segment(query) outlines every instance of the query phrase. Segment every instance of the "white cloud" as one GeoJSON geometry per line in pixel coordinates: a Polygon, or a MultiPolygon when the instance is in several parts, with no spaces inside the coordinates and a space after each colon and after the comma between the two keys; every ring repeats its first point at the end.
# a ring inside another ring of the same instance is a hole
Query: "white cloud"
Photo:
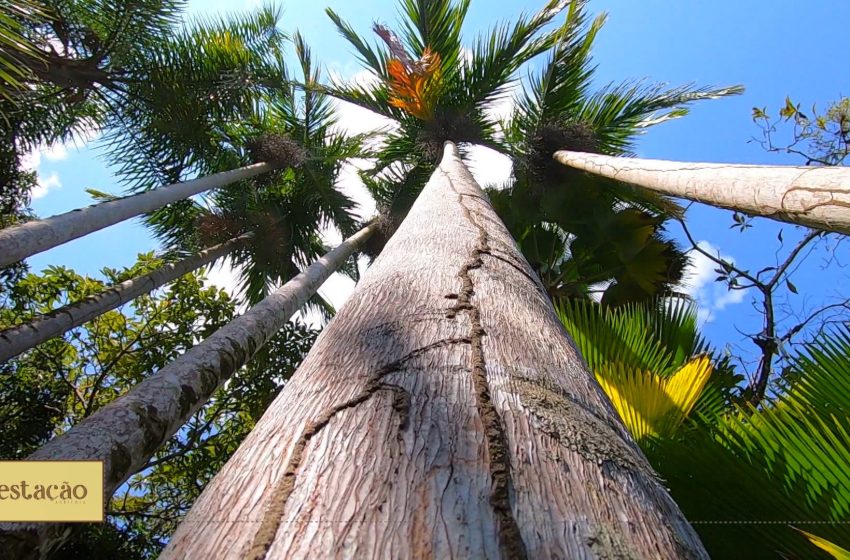
{"type": "Polygon", "coordinates": [[[43,149],[42,153],[45,159],[49,161],[59,161],[67,159],[68,155],[68,151],[66,145],[61,143],[57,143],[43,149]]]}
{"type": "Polygon", "coordinates": [[[24,170],[29,171],[35,171],[39,166],[41,162],[42,154],[42,150],[36,150],[24,155],[21,159],[21,166],[24,170]]]}
{"type": "Polygon", "coordinates": [[[213,285],[231,294],[238,293],[239,287],[239,273],[232,267],[232,261],[228,258],[219,260],[207,273],[206,276],[208,284],[213,285]]]}
{"type": "Polygon", "coordinates": [[[510,158],[492,149],[482,146],[475,146],[466,148],[466,162],[472,174],[478,183],[484,188],[491,186],[503,186],[506,182],[510,180],[512,171],[512,162],[510,158]]]}
{"type": "Polygon", "coordinates": [[[383,129],[391,129],[394,125],[393,121],[357,105],[344,101],[334,100],[334,107],[337,117],[337,122],[332,129],[336,132],[344,132],[351,135],[368,133],[383,129]]]}
{"type": "Polygon", "coordinates": [[[486,111],[487,116],[497,121],[502,121],[508,119],[512,114],[516,105],[517,97],[522,91],[522,87],[520,81],[516,81],[507,87],[502,96],[493,103],[486,111]]]}
{"type": "Polygon", "coordinates": [[[42,198],[47,195],[49,191],[60,188],[62,185],[59,177],[57,173],[53,172],[46,177],[39,175],[36,187],[32,189],[31,196],[33,200],[42,198]]]}
{"type": "Polygon", "coordinates": [[[31,192],[32,200],[44,198],[51,190],[61,188],[62,184],[57,172],[46,173],[41,167],[44,161],[52,162],[63,161],[67,159],[71,151],[78,151],[100,134],[99,130],[91,123],[84,123],[75,135],[66,142],[47,145],[41,145],[29,153],[22,156],[21,161],[21,166],[24,170],[36,172],[38,176],[37,185],[31,192]]]}
{"type": "MultiPolygon", "coordinates": [[[[698,319],[701,324],[712,322],[716,318],[717,314],[729,306],[740,303],[746,298],[746,290],[729,290],[725,282],[715,282],[718,273],[714,270],[720,266],[699,251],[693,250],[689,253],[691,263],[685,272],[680,288],[696,300],[699,306],[698,319]]],[[[734,264],[735,259],[729,255],[722,254],[718,248],[703,240],[698,243],[699,247],[706,252],[734,264]]]]}
{"type": "MultiPolygon", "coordinates": [[[[468,165],[477,182],[484,188],[491,186],[501,187],[511,180],[512,172],[512,162],[510,158],[492,149],[482,146],[471,146],[466,149],[468,165]]],[[[511,115],[516,105],[516,97],[521,90],[520,84],[516,81],[504,93],[486,112],[488,117],[497,121],[504,121],[511,115]]]]}

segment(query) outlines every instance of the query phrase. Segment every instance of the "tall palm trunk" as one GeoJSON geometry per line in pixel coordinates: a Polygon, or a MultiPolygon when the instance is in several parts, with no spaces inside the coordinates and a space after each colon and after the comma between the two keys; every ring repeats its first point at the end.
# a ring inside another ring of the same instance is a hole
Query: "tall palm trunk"
{"type": "Polygon", "coordinates": [[[445,156],[406,219],[362,279],[351,298],[322,333],[307,358],[230,461],[209,484],[175,534],[161,558],[615,558],[706,558],[702,545],[622,425],[559,322],[543,288],[450,142],[445,156]]]}
{"type": "Polygon", "coordinates": [[[138,215],[153,211],[173,202],[184,199],[210,189],[217,188],[273,170],[275,166],[269,163],[258,163],[180,183],[171,184],[133,195],[104,202],[47,218],[0,230],[0,267],[4,266],[138,215]]]}
{"type": "Polygon", "coordinates": [[[152,291],[167,283],[179,278],[228,254],[250,238],[252,234],[246,233],[223,243],[208,248],[197,254],[175,263],[169,263],[147,274],[124,281],[101,292],[55,310],[48,314],[36,317],[29,321],[0,331],[0,362],[7,360],[53,337],[58,336],[144,294],[152,291]]]}
{"type": "Polygon", "coordinates": [[[850,169],[834,167],[765,166],[683,162],[616,157],[567,151],[559,151],[554,154],[555,159],[565,165],[662,193],[750,214],[824,230],[850,234],[850,169]]]}
{"type": "MultiPolygon", "coordinates": [[[[377,228],[371,224],[346,240],[268,297],[144,381],[67,432],[51,441],[30,456],[28,460],[102,460],[104,464],[104,494],[107,498],[134,473],[142,470],[159,447],[187,421],[233,373],[250,359],[351,255],[361,246],[377,228]]],[[[0,528],[0,550],[20,559],[38,558],[56,550],[70,532],[67,525],[52,523],[37,524],[1,523],[0,528]]]]}

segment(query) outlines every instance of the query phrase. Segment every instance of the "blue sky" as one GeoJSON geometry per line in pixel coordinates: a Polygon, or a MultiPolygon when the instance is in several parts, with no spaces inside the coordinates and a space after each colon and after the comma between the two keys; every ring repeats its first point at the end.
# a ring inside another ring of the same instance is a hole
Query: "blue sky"
{"type": "MultiPolygon", "coordinates": [[[[644,157],[719,162],[799,164],[799,159],[767,153],[748,140],[759,132],[750,119],[753,106],[773,108],[774,115],[788,94],[807,108],[816,103],[820,108],[843,95],[850,95],[850,63],[846,57],[847,23],[850,19],[850,2],[817,0],[805,4],[788,0],[719,0],[712,2],[672,0],[592,0],[589,12],[608,11],[609,20],[598,38],[594,53],[600,83],[643,78],[672,85],[694,82],[701,85],[743,84],[748,89],[743,96],[700,103],[688,117],[652,129],[638,142],[638,155],[644,157]]],[[[329,3],[284,1],[282,24],[287,31],[300,30],[314,50],[314,58],[336,74],[349,78],[359,70],[356,60],[325,15],[324,8],[330,6],[365,34],[374,19],[392,24],[396,16],[395,2],[389,0],[331,1],[329,3]]],[[[32,203],[38,215],[46,216],[91,203],[84,191],[88,187],[115,192],[121,188],[99,158],[95,142],[78,149],[54,148],[31,159],[48,191],[32,203]]],[[[730,229],[731,215],[727,212],[696,205],[687,214],[695,238],[747,268],[757,269],[772,265],[780,226],[762,219],[744,234],[730,229]]],[[[156,248],[139,224],[124,223],[30,259],[35,271],[49,264],[63,264],[90,275],[105,266],[131,265],[137,252],[156,248]]],[[[760,320],[746,293],[729,294],[723,286],[714,283],[709,266],[698,261],[693,291],[703,305],[704,332],[718,347],[730,342],[751,349],[738,331],[753,331],[760,320]]],[[[788,312],[799,313],[831,297],[849,280],[842,266],[822,267],[826,251],[820,249],[793,277],[801,295],[790,298],[788,312]]],[[[467,27],[467,37],[523,11],[537,10],[542,1],[493,2],[473,0],[467,27]]],[[[228,0],[191,0],[190,15],[214,15],[245,8],[253,3],[228,0]]],[[[367,115],[350,110],[346,115],[355,127],[369,120],[367,115]]],[[[793,227],[783,226],[786,248],[799,234],[793,227]]],[[[330,289],[345,291],[345,283],[337,283],[330,289]]]]}

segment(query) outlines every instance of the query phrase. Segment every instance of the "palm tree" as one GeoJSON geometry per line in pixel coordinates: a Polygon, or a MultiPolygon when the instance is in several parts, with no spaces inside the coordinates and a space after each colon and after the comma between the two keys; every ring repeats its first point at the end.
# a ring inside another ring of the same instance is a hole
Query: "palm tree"
{"type": "Polygon", "coordinates": [[[249,232],[204,250],[197,254],[164,266],[149,273],[122,282],[94,295],[54,310],[50,314],[38,316],[26,322],[5,328],[0,333],[0,362],[5,361],[49,339],[60,335],[132,300],[141,295],[152,291],[199,268],[206,266],[227,255],[251,238],[252,234],[249,232]]]}
{"type": "Polygon", "coordinates": [[[623,159],[592,154],[561,151],[554,156],[562,164],[594,174],[639,186],[661,194],[683,198],[745,213],[825,230],[850,234],[850,169],[832,167],[759,166],[635,159],[623,159]]]}
{"type": "MultiPolygon", "coordinates": [[[[346,238],[362,227],[354,215],[355,203],[337,188],[336,181],[343,164],[347,159],[364,155],[363,136],[348,137],[334,132],[335,116],[327,99],[310,88],[298,88],[281,73],[285,87],[271,90],[243,113],[220,122],[206,114],[196,115],[190,98],[187,109],[180,100],[171,100],[166,91],[163,102],[148,105],[137,121],[145,140],[138,142],[136,133],[114,137],[113,144],[120,149],[113,157],[135,161],[164,161],[163,167],[150,164],[124,169],[137,181],[154,180],[174,160],[205,174],[241,166],[254,161],[291,161],[293,165],[250,181],[243,181],[212,192],[202,200],[185,200],[153,212],[146,218],[153,232],[172,252],[185,253],[251,231],[254,235],[251,240],[229,256],[241,273],[242,289],[249,303],[257,303],[276,286],[291,278],[329,249],[322,240],[322,231],[333,226],[346,238]],[[175,135],[168,115],[178,110],[185,111],[184,118],[189,122],[203,121],[190,136],[175,135]],[[155,160],[145,157],[151,150],[162,155],[155,160]]],[[[313,65],[310,50],[299,34],[294,34],[293,43],[305,84],[317,83],[321,76],[313,65]]],[[[334,309],[318,297],[311,303],[330,316],[334,309]]],[[[343,266],[342,271],[357,274],[352,262],[343,266]]],[[[284,72],[283,61],[279,57],[277,66],[284,72]]]]}
{"type": "Polygon", "coordinates": [[[703,558],[704,551],[624,430],[562,329],[543,290],[451,143],[446,144],[445,156],[404,221],[253,432],[205,490],[171,540],[162,557],[334,557],[346,551],[365,558],[479,555],[483,557],[595,557],[621,550],[640,556],[703,558]],[[314,531],[331,523],[333,529],[314,531]]]}
{"type": "MultiPolygon", "coordinates": [[[[569,446],[559,428],[581,440],[609,430],[620,434],[617,424],[593,427],[569,415],[571,399],[609,411],[592,379],[575,364],[559,371],[574,371],[574,377],[550,379],[546,356],[518,369],[502,353],[521,360],[539,346],[569,344],[560,330],[536,345],[528,326],[546,316],[548,303],[534,276],[512,246],[488,204],[459,161],[455,146],[448,142],[444,162],[435,170],[439,145],[448,140],[499,147],[496,122],[487,112],[525,62],[556,44],[561,30],[544,33],[543,28],[568,3],[554,2],[514,26],[503,26],[481,39],[468,57],[462,53],[460,31],[469,2],[403,2],[402,11],[409,18],[401,37],[380,25],[375,29],[388,45],[389,53],[373,49],[332,11],[328,13],[380,80],[375,86],[334,85],[333,94],[396,120],[400,126],[387,135],[368,182],[389,224],[398,223],[415,199],[411,213],[381,253],[348,304],[332,322],[302,368],[234,458],[207,489],[173,539],[165,557],[191,554],[277,556],[307,553],[334,556],[345,541],[365,557],[378,556],[397,534],[423,539],[424,554],[447,555],[463,549],[462,538],[451,526],[444,535],[429,524],[440,516],[441,493],[473,488],[474,502],[490,502],[491,509],[470,511],[463,500],[454,501],[459,518],[487,537],[471,545],[491,556],[521,557],[567,550],[574,556],[592,554],[597,542],[641,550],[650,542],[669,547],[670,535],[656,523],[662,517],[687,547],[668,554],[700,556],[702,550],[676,518],[675,508],[657,488],[649,491],[658,501],[646,511],[632,505],[625,489],[617,485],[618,497],[603,505],[576,488],[572,496],[545,496],[570,514],[531,521],[533,511],[543,510],[543,496],[528,486],[528,479],[547,479],[558,460],[567,461],[569,472],[585,472],[584,461],[609,452],[589,442],[585,456],[531,457],[538,470],[515,457],[520,432],[527,438],[555,436],[561,442],[540,445],[569,446]],[[595,517],[585,527],[575,516],[593,516],[597,506],[648,515],[646,540],[611,525],[599,536],[595,517]],[[444,471],[464,472],[462,481],[432,487],[423,481],[436,466],[409,462],[407,450],[440,445],[439,441],[455,450],[439,465],[444,471]],[[397,524],[371,539],[370,527],[388,525],[378,521],[386,501],[388,511],[397,511],[395,493],[419,488],[414,509],[424,511],[416,529],[397,524]],[[461,402],[475,402],[478,421],[475,443],[455,433],[471,421],[447,414],[424,403],[461,402]],[[331,519],[345,527],[319,542],[301,530],[280,531],[280,526],[305,527],[331,519]],[[334,460],[352,434],[370,466],[334,460]],[[342,480],[379,500],[373,509],[327,480],[342,480]],[[488,277],[483,287],[473,284],[490,264],[519,291],[488,277]],[[279,456],[282,442],[287,459],[270,478],[265,457],[279,456]],[[524,318],[499,315],[531,303],[538,305],[524,318]],[[551,431],[517,428],[539,416],[551,431]],[[455,385],[456,370],[471,370],[469,386],[455,385]],[[422,368],[440,371],[439,380],[420,382],[422,368]],[[398,451],[383,452],[395,429],[398,420],[398,451]],[[468,333],[451,328],[451,322],[468,315],[468,333]],[[579,536],[571,539],[553,528],[566,523],[579,536]],[[418,198],[418,181],[434,169],[432,179],[418,198]],[[499,337],[499,329],[514,323],[522,324],[518,331],[499,337]],[[390,488],[373,473],[393,473],[390,488]],[[315,479],[319,463],[334,473],[315,479]],[[398,309],[414,310],[410,318],[399,319],[398,309]],[[505,409],[504,402],[522,402],[520,409],[505,409]],[[257,524],[235,526],[236,519],[250,519],[257,524]],[[487,340],[506,340],[504,347],[487,345],[487,340]],[[519,501],[512,503],[507,489],[512,486],[519,501]],[[510,415],[510,428],[502,424],[502,414],[510,415]],[[490,388],[496,374],[506,381],[490,388]],[[380,440],[382,453],[368,452],[380,440]],[[452,457],[465,457],[462,470],[452,457]],[[358,424],[372,429],[350,432],[358,424]],[[294,422],[301,434],[287,430],[294,422]],[[470,251],[452,251],[459,245],[470,251]]],[[[645,103],[641,116],[700,97],[683,94],[655,108],[645,103]]],[[[566,475],[559,484],[573,488],[566,475]]],[[[416,557],[418,548],[402,553],[416,557]]]]}
{"type": "Polygon", "coordinates": [[[0,68],[15,68],[0,78],[0,142],[3,158],[14,165],[5,167],[0,174],[0,189],[7,189],[14,182],[19,156],[43,144],[63,141],[87,128],[99,128],[106,115],[125,97],[127,84],[141,78],[135,66],[170,33],[177,20],[183,3],[179,0],[73,0],[14,0],[0,19],[0,68]]]}
{"type": "MultiPolygon", "coordinates": [[[[246,113],[195,130],[196,137],[172,133],[173,121],[162,119],[163,113],[180,110],[187,121],[208,119],[203,105],[183,107],[178,100],[133,107],[137,128],[112,134],[112,145],[124,149],[123,157],[137,156],[147,164],[138,166],[131,177],[142,185],[167,173],[144,157],[156,145],[164,162],[191,162],[193,170],[206,174],[243,165],[252,160],[298,159],[298,165],[270,173],[258,181],[244,181],[212,193],[204,203],[186,199],[148,215],[148,222],[172,253],[183,255],[231,238],[242,240],[228,255],[242,270],[247,301],[256,304],[251,310],[219,331],[119,399],[37,451],[32,457],[78,457],[88,454],[106,461],[106,496],[146,464],[159,445],[173,435],[193,413],[306,303],[311,302],[330,313],[332,308],[315,295],[319,286],[336,270],[350,270],[350,258],[377,229],[375,225],[359,226],[352,214],[353,203],[334,187],[343,159],[360,154],[361,138],[347,138],[332,133],[334,118],[327,101],[308,89],[299,98],[291,88],[272,92],[250,106],[246,113]],[[320,259],[325,249],[320,229],[331,224],[350,238],[320,259]]],[[[55,525],[38,528],[17,526],[5,536],[27,550],[35,545],[51,548],[62,542],[62,528],[55,525]]],[[[295,49],[306,83],[320,79],[313,67],[309,50],[299,35],[294,36],[295,49]]]]}
{"type": "Polygon", "coordinates": [[[404,2],[402,10],[407,19],[400,37],[379,24],[375,30],[389,44],[389,54],[374,50],[332,11],[328,13],[379,81],[375,86],[336,85],[332,94],[397,121],[399,127],[389,135],[367,182],[389,224],[398,224],[433,165],[431,155],[444,140],[484,145],[511,155],[515,166],[512,184],[488,190],[495,207],[555,300],[587,296],[588,290],[606,282],[605,302],[615,304],[672,292],[680,280],[687,258],[674,242],[664,234],[664,217],[682,210],[664,198],[572,172],[552,162],[552,152],[566,147],[613,154],[627,153],[635,136],[648,126],[685,115],[690,102],[739,93],[741,88],[698,88],[690,86],[669,89],[632,83],[613,85],[593,93],[590,88],[594,72],[589,51],[606,17],[600,16],[588,25],[583,2],[551,2],[536,15],[521,19],[514,27],[500,26],[466,52],[460,43],[460,30],[469,2],[454,5],[448,1],[434,3],[404,2]],[[509,94],[519,67],[548,50],[551,56],[540,72],[526,84],[510,119],[500,127],[489,110],[493,102],[509,94]],[[569,4],[565,23],[553,31],[541,33],[542,28],[569,4]]]}
{"type": "MultiPolygon", "coordinates": [[[[217,130],[225,129],[226,138],[217,138],[206,129],[195,130],[194,144],[175,142],[171,135],[176,124],[179,130],[209,116],[213,109],[203,104],[196,107],[202,115],[183,108],[178,100],[165,103],[134,102],[133,114],[139,124],[169,122],[166,130],[140,128],[146,136],[162,142],[159,151],[173,159],[196,160],[200,171],[211,174],[199,179],[151,190],[40,221],[32,222],[0,232],[0,242],[7,248],[0,265],[91,232],[134,215],[156,210],[149,220],[158,234],[177,252],[204,253],[127,283],[131,285],[111,289],[106,297],[96,297],[54,312],[49,318],[5,332],[3,356],[8,357],[90,319],[172,279],[181,271],[190,271],[228,254],[243,270],[248,301],[254,304],[267,295],[269,287],[284,282],[327,250],[320,236],[320,228],[332,225],[351,236],[357,228],[351,212],[354,203],[338,191],[333,184],[344,159],[361,154],[360,138],[346,138],[329,132],[334,121],[328,102],[308,89],[300,100],[292,86],[266,97],[267,107],[248,106],[250,113],[233,119],[235,126],[218,125],[217,130]],[[193,194],[236,182],[234,186],[209,196],[210,208],[186,199],[193,194]],[[285,169],[257,183],[245,183],[246,179],[279,168],[285,169]],[[182,124],[165,119],[167,113],[184,110],[182,124]],[[184,200],[177,208],[162,209],[167,203],[184,200]],[[217,154],[208,147],[218,141],[222,146],[217,154]],[[238,168],[215,173],[219,168],[238,168]],[[179,147],[183,154],[170,154],[179,147]]],[[[251,35],[263,30],[262,22],[245,21],[198,28],[182,40],[185,47],[218,35],[233,37],[244,26],[251,35]]],[[[146,148],[139,148],[139,131],[124,128],[112,134],[112,145],[123,148],[121,157],[145,157],[146,148]]],[[[295,35],[295,49],[307,83],[317,82],[320,76],[312,67],[310,52],[300,35],[295,35]]],[[[151,165],[136,172],[132,179],[144,180],[146,169],[154,181],[159,170],[151,165]]],[[[226,65],[220,64],[205,70],[203,76],[225,74],[226,65]]],[[[328,316],[334,309],[319,297],[312,302],[328,316]]],[[[186,92],[191,99],[204,94],[195,89],[186,92]]],[[[192,80],[193,86],[206,85],[207,78],[192,80]]],[[[226,61],[234,56],[228,45],[226,61]]],[[[350,263],[342,269],[352,272],[350,263]]]]}
{"type": "Polygon", "coordinates": [[[616,155],[629,155],[635,137],[647,127],[686,115],[691,102],[739,93],[741,88],[697,88],[691,85],[670,89],[633,82],[611,85],[594,92],[591,84],[596,69],[591,60],[591,47],[606,18],[604,13],[589,22],[582,2],[572,2],[549,58],[523,91],[509,120],[504,124],[505,146],[514,163],[514,181],[506,188],[490,189],[493,202],[555,301],[586,296],[594,288],[602,290],[602,301],[610,305],[647,299],[672,292],[681,279],[687,259],[675,242],[664,234],[664,218],[682,213],[680,208],[660,196],[566,169],[552,161],[552,153],[563,148],[616,155]]]}
{"type": "MultiPolygon", "coordinates": [[[[145,108],[158,102],[154,92],[167,90],[173,113],[164,115],[172,126],[185,126],[170,132],[176,139],[187,131],[207,130],[213,123],[247,113],[266,92],[282,84],[279,52],[282,35],[277,29],[278,13],[269,7],[256,14],[227,21],[203,23],[177,32],[172,29],[176,3],[120,0],[107,6],[100,2],[46,2],[44,10],[50,17],[30,31],[43,42],[54,36],[67,52],[62,56],[54,52],[56,72],[68,73],[77,68],[70,53],[81,56],[95,49],[83,63],[104,74],[103,83],[99,79],[76,86],[63,88],[45,78],[26,90],[28,95],[42,95],[42,101],[22,97],[16,101],[27,107],[25,113],[8,112],[9,119],[0,128],[3,138],[9,140],[0,154],[8,164],[0,174],[0,187],[19,197],[23,195],[14,190],[19,181],[18,152],[68,137],[80,125],[107,126],[113,131],[109,138],[113,143],[134,135],[133,142],[143,142],[141,122],[145,108]],[[83,92],[81,98],[66,106],[63,95],[83,92]],[[208,121],[206,128],[186,117],[200,115],[208,121]],[[183,109],[173,104],[181,102],[176,93],[182,93],[183,109]],[[128,25],[134,29],[134,33],[125,33],[128,25]]],[[[184,182],[121,200],[112,200],[93,207],[18,226],[0,232],[0,242],[5,247],[0,262],[8,264],[80,236],[225,183],[298,162],[288,161],[259,162],[245,169],[221,168],[229,173],[195,179],[200,174],[189,165],[177,171],[163,150],[157,153],[147,150],[140,165],[157,168],[142,185],[137,172],[130,178],[146,190],[163,184],[184,182]]],[[[127,172],[138,171],[132,165],[122,170],[127,172]]]]}
{"type": "Polygon", "coordinates": [[[819,339],[793,359],[783,387],[774,399],[756,408],[741,399],[740,376],[735,374],[725,359],[714,358],[708,379],[694,367],[712,353],[696,332],[695,308],[680,301],[609,308],[577,300],[559,309],[559,315],[629,429],[666,483],[713,557],[782,558],[828,558],[811,544],[828,547],[823,538],[840,547],[850,547],[850,542],[841,524],[850,508],[848,447],[850,440],[847,430],[850,412],[846,372],[850,362],[850,331],[845,327],[819,339]]]}
{"type": "MultiPolygon", "coordinates": [[[[178,431],[181,427],[233,373],[248,361],[308,300],[332,273],[338,269],[362,244],[374,230],[376,226],[367,226],[316,262],[265,299],[129,391],[62,435],[50,441],[30,456],[31,460],[67,460],[87,458],[104,461],[104,495],[108,498],[132,475],[144,467],[159,447],[178,431]]],[[[34,554],[46,555],[58,548],[71,532],[63,524],[46,524],[0,523],[0,546],[14,557],[27,558],[34,554]]]]}
{"type": "Polygon", "coordinates": [[[0,260],[0,266],[7,265],[130,218],[158,209],[167,204],[184,199],[196,194],[270,171],[275,168],[274,164],[263,162],[180,183],[165,186],[122,198],[115,198],[83,209],[79,209],[45,219],[26,222],[0,231],[0,243],[5,248],[0,260]]]}
{"type": "Polygon", "coordinates": [[[369,85],[333,84],[330,94],[398,122],[398,127],[383,138],[383,145],[376,155],[377,162],[369,177],[380,180],[370,182],[379,207],[397,224],[404,215],[440,159],[445,141],[477,144],[498,148],[498,121],[489,111],[493,104],[507,95],[521,67],[553,46],[559,30],[546,30],[546,26],[570,3],[564,0],[551,0],[537,13],[521,16],[513,25],[503,24],[484,34],[468,49],[462,44],[461,31],[471,1],[433,0],[405,0],[400,3],[403,29],[400,36],[379,24],[374,28],[389,46],[388,52],[374,47],[359,37],[353,28],[331,9],[326,10],[339,31],[352,45],[366,67],[379,80],[369,85]]]}

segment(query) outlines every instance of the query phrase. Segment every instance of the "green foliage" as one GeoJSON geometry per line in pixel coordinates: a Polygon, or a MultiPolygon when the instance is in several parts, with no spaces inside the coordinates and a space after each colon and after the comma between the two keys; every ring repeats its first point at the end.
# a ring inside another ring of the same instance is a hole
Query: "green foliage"
{"type": "Polygon", "coordinates": [[[139,77],[135,72],[135,65],[146,57],[144,52],[170,33],[183,4],[182,0],[34,0],[27,2],[16,2],[17,7],[6,14],[6,29],[16,33],[20,39],[12,46],[0,46],[0,58],[20,70],[13,79],[0,84],[0,112],[6,117],[0,124],[3,135],[12,134],[25,151],[39,144],[63,140],[84,127],[97,126],[111,106],[125,95],[127,85],[139,77]]]}
{"type": "Polygon", "coordinates": [[[35,2],[28,0],[13,0],[4,5],[4,12],[0,13],[0,96],[9,100],[13,99],[12,91],[19,90],[23,81],[30,77],[26,68],[19,65],[17,59],[23,56],[39,59],[40,55],[37,48],[26,36],[26,23],[34,20],[43,18],[43,14],[35,2]]]}
{"type": "MultiPolygon", "coordinates": [[[[229,256],[241,274],[242,290],[248,303],[256,303],[278,285],[286,282],[328,250],[320,234],[325,227],[336,227],[345,237],[357,230],[353,201],[337,189],[336,180],[345,159],[362,155],[361,137],[343,137],[332,130],[335,118],[328,100],[310,87],[297,90],[288,78],[283,61],[283,34],[277,30],[278,13],[269,7],[255,14],[220,22],[197,21],[146,62],[149,79],[131,89],[132,101],[123,106],[110,135],[110,159],[119,164],[120,173],[136,188],[152,188],[160,184],[232,169],[267,158],[271,147],[286,148],[288,164],[275,172],[209,192],[203,199],[184,200],[157,211],[146,217],[152,230],[174,254],[187,254],[251,231],[254,237],[229,256]]],[[[322,78],[312,62],[310,50],[298,33],[292,40],[302,79],[307,84],[315,84],[322,78]]],[[[318,295],[311,300],[311,306],[328,317],[334,309],[318,295]]],[[[343,270],[354,273],[353,259],[343,270]]]]}
{"type": "MultiPolygon", "coordinates": [[[[678,429],[661,437],[639,439],[641,447],[714,558],[827,558],[797,528],[802,528],[842,548],[850,545],[843,523],[850,512],[850,429],[850,377],[850,329],[846,326],[812,343],[794,358],[778,396],[757,408],[741,404],[741,379],[724,360],[715,359],[715,370],[688,420],[678,429]]],[[[594,373],[620,369],[645,372],[668,378],[693,356],[708,349],[696,331],[694,307],[682,300],[660,304],[633,304],[611,309],[590,302],[572,301],[557,308],[561,318],[594,373]]],[[[637,411],[651,404],[635,402],[637,411]]]]}
{"type": "Polygon", "coordinates": [[[647,127],[685,115],[690,102],[739,93],[741,88],[662,87],[629,82],[591,91],[595,68],[590,57],[593,42],[605,20],[604,14],[589,22],[584,14],[585,2],[550,1],[539,11],[496,26],[473,42],[471,49],[463,49],[461,31],[470,2],[402,0],[398,37],[384,28],[375,29],[391,47],[379,49],[362,38],[331,9],[327,13],[376,79],[361,84],[333,84],[332,94],[393,120],[399,125],[387,133],[376,155],[376,167],[361,174],[389,223],[399,223],[439,158],[444,140],[487,146],[508,154],[514,161],[513,182],[490,191],[492,202],[555,301],[587,296],[591,290],[609,282],[604,303],[619,304],[672,293],[686,264],[685,256],[664,230],[664,217],[681,211],[673,202],[635,188],[567,169],[552,159],[553,152],[562,149],[621,154],[629,150],[635,137],[647,127]],[[400,109],[393,96],[389,61],[420,59],[427,49],[440,57],[439,92],[429,118],[400,109]],[[498,123],[493,109],[521,84],[521,93],[509,121],[498,123]],[[534,57],[549,52],[542,70],[520,84],[519,73],[534,57]],[[549,25],[566,9],[565,23],[554,28],[549,25]]]}
{"type": "MultiPolygon", "coordinates": [[[[134,301],[0,365],[0,419],[5,427],[0,435],[0,457],[23,458],[47,440],[73,426],[150,375],[236,316],[235,304],[225,292],[205,285],[202,275],[190,274],[159,290],[134,301]]],[[[63,550],[63,557],[154,557],[208,480],[221,468],[266,408],[314,342],[316,332],[292,322],[276,335],[250,364],[239,371],[157,454],[148,465],[124,484],[108,506],[109,525],[85,527],[63,550]]],[[[161,266],[162,261],[148,254],[132,267],[122,270],[104,269],[104,280],[83,277],[64,267],[50,267],[40,275],[29,274],[12,288],[0,308],[0,327],[13,324],[100,291],[107,286],[161,266]]]]}
{"type": "Polygon", "coordinates": [[[846,326],[811,344],[792,360],[792,373],[786,378],[788,383],[776,398],[758,408],[733,408],[706,419],[706,428],[679,439],[659,442],[646,450],[648,457],[670,488],[674,498],[694,525],[710,552],[717,557],[775,558],[777,554],[791,558],[826,558],[795,527],[804,528],[842,547],[850,545],[843,522],[850,511],[850,432],[847,428],[850,423],[850,381],[846,374],[850,367],[850,333],[846,326]]]}
{"type": "Polygon", "coordinates": [[[256,13],[234,16],[221,20],[197,20],[150,47],[133,70],[138,79],[128,85],[126,94],[108,120],[108,159],[117,166],[118,174],[135,189],[147,189],[201,174],[238,167],[239,162],[220,145],[231,140],[231,129],[252,118],[261,103],[286,84],[286,76],[281,57],[282,44],[285,37],[277,28],[279,14],[275,8],[264,8],[256,13]]]}

